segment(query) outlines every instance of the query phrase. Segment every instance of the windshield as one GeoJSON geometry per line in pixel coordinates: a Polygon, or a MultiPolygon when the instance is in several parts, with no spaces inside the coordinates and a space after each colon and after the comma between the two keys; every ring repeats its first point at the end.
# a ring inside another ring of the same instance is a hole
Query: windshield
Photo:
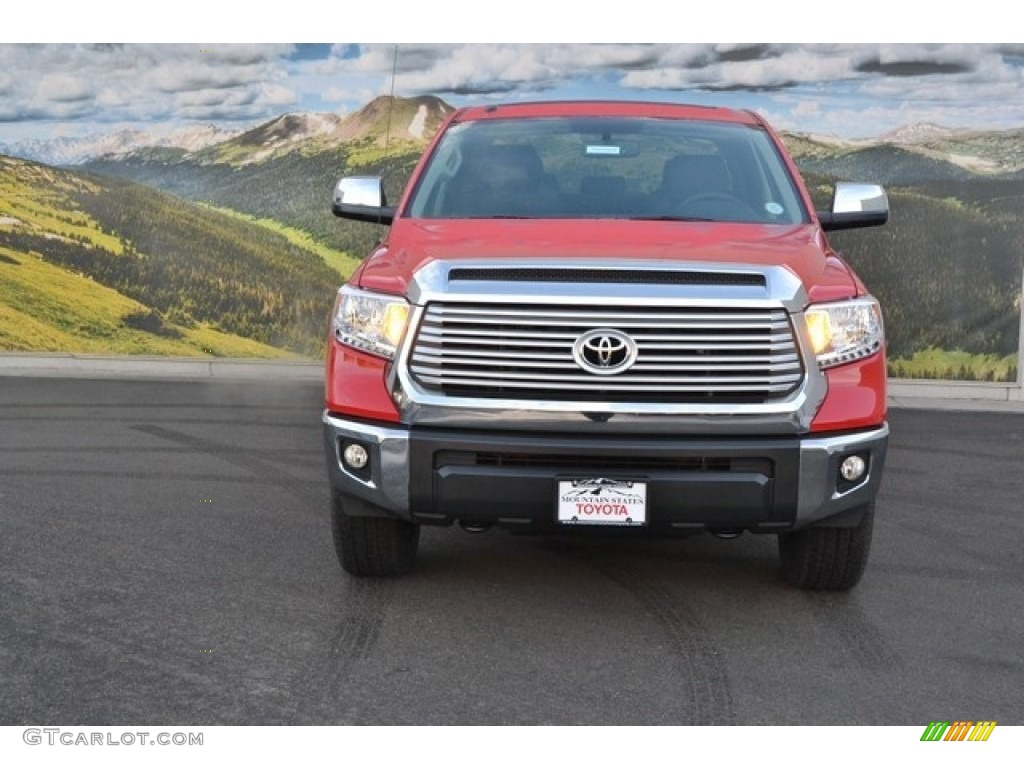
{"type": "Polygon", "coordinates": [[[772,140],[764,130],[750,125],[656,118],[576,117],[484,120],[451,126],[435,149],[404,213],[417,218],[617,218],[749,222],[791,224],[807,222],[806,212],[772,140]]]}

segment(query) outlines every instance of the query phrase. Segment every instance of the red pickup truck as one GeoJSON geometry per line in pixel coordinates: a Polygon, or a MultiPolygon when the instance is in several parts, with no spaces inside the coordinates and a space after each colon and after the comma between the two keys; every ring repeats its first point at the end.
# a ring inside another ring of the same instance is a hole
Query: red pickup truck
{"type": "Polygon", "coordinates": [[[802,588],[846,590],[858,583],[865,567],[887,445],[885,344],[880,306],[826,238],[825,231],[886,223],[889,202],[878,185],[837,183],[829,211],[816,211],[794,163],[769,125],[751,112],[663,103],[553,102],[466,108],[452,114],[424,153],[397,205],[387,205],[380,178],[350,177],[337,182],[331,207],[337,216],[391,226],[385,237],[338,293],[327,340],[324,439],[333,498],[333,537],[342,568],[359,576],[395,576],[414,566],[421,524],[563,532],[599,528],[626,536],[708,533],[730,538],[745,532],[777,535],[783,577],[802,588]]]}

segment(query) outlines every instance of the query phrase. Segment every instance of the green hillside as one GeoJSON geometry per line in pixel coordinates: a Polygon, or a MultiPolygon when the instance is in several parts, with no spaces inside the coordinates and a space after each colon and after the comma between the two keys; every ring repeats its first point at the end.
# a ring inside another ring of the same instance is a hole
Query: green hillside
{"type": "Polygon", "coordinates": [[[841,178],[890,185],[912,185],[936,181],[967,180],[975,177],[970,171],[953,163],[899,147],[884,145],[852,150],[838,150],[830,154],[815,153],[795,157],[804,173],[825,174],[841,178]]]}
{"type": "Polygon", "coordinates": [[[228,208],[262,219],[272,219],[310,234],[318,244],[349,254],[366,254],[381,233],[376,228],[336,218],[330,213],[330,195],[337,180],[343,175],[359,173],[384,176],[388,198],[397,200],[423,149],[423,144],[401,144],[386,157],[372,138],[364,138],[345,145],[308,154],[297,152],[276,156],[262,162],[239,166],[223,163],[202,164],[191,160],[168,164],[140,154],[120,160],[96,161],[85,167],[100,174],[128,179],[154,187],[186,199],[222,208],[228,208]]]}
{"type": "Polygon", "coordinates": [[[834,233],[830,239],[844,254],[883,304],[890,352],[893,357],[908,357],[921,350],[933,348],[1006,356],[1017,352],[1024,225],[1018,217],[997,214],[953,198],[939,199],[911,190],[894,189],[890,190],[891,218],[887,227],[834,233]]]}
{"type": "Polygon", "coordinates": [[[0,351],[39,351],[253,358],[295,357],[285,351],[219,331],[207,324],[193,324],[189,327],[164,322],[147,307],[91,280],[43,261],[39,255],[22,253],[0,246],[0,351]],[[144,330],[147,325],[157,330],[144,330]]]}
{"type": "Polygon", "coordinates": [[[336,272],[340,280],[346,280],[359,265],[360,260],[343,252],[328,247],[318,242],[306,232],[287,226],[272,218],[259,218],[226,208],[221,208],[201,203],[197,203],[226,215],[246,221],[281,235],[293,244],[317,254],[324,262],[328,266],[336,272]]]}
{"type": "Polygon", "coordinates": [[[104,351],[194,355],[267,356],[321,355],[325,323],[340,276],[320,256],[265,227],[219,213],[127,181],[73,173],[0,156],[0,310],[3,314],[0,348],[25,350],[104,351]]]}
{"type": "Polygon", "coordinates": [[[379,97],[345,119],[329,115],[283,115],[226,141],[192,154],[161,149],[140,150],[121,157],[100,159],[83,166],[91,171],[143,183],[186,199],[244,213],[259,219],[271,219],[309,234],[316,244],[360,258],[372,247],[381,234],[378,228],[336,218],[330,213],[330,195],[337,180],[343,175],[364,174],[383,176],[388,199],[396,201],[430,137],[453,107],[434,96],[406,98],[379,97]],[[411,136],[408,129],[419,112],[423,112],[422,137],[411,136]]]}

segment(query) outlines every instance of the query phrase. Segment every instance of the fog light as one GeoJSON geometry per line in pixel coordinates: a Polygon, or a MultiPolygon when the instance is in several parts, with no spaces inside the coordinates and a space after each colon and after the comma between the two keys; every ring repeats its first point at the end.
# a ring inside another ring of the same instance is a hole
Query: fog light
{"type": "Polygon", "coordinates": [[[367,451],[362,445],[353,443],[348,445],[344,448],[343,455],[343,459],[346,465],[354,469],[362,469],[367,465],[369,458],[367,451]]]}
{"type": "Polygon", "coordinates": [[[858,455],[851,455],[844,459],[840,467],[840,473],[845,480],[849,482],[853,482],[862,478],[866,469],[866,464],[863,458],[858,455]]]}

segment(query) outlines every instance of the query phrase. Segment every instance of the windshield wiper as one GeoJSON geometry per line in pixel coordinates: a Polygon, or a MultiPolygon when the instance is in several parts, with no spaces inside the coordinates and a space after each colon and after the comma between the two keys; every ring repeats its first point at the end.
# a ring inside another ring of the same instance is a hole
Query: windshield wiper
{"type": "Polygon", "coordinates": [[[665,215],[654,215],[650,216],[630,216],[628,220],[641,221],[665,221],[688,222],[714,222],[720,220],[716,219],[703,217],[696,217],[665,215]]]}

